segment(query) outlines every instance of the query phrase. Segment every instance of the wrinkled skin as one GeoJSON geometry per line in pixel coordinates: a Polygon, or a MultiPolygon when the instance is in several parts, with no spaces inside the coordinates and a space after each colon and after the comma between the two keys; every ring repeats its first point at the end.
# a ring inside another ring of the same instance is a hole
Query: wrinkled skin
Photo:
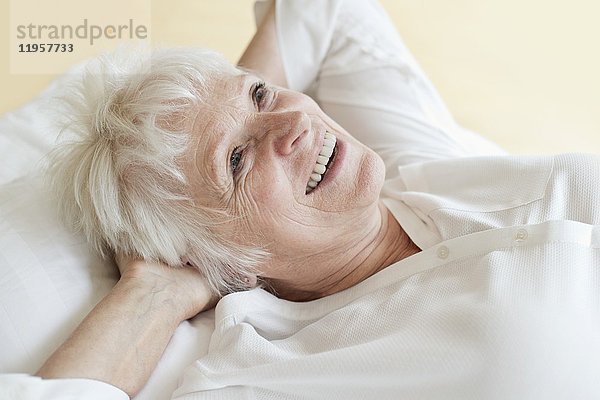
{"type": "Polygon", "coordinates": [[[355,139],[325,114],[311,98],[301,93],[267,85],[264,89],[254,91],[259,78],[248,74],[216,81],[210,95],[194,112],[192,132],[194,137],[186,164],[186,173],[191,182],[194,199],[206,205],[226,208],[232,216],[244,217],[229,227],[227,234],[238,243],[257,245],[267,249],[273,256],[262,268],[262,277],[275,282],[275,286],[294,286],[297,290],[315,291],[322,290],[351,273],[359,251],[372,241],[382,222],[382,206],[378,200],[384,177],[384,164],[378,155],[355,139]],[[338,149],[334,162],[321,183],[313,192],[306,194],[306,186],[322,146],[325,130],[336,136],[338,149]],[[243,152],[236,169],[232,171],[231,155],[238,146],[243,152]]]}

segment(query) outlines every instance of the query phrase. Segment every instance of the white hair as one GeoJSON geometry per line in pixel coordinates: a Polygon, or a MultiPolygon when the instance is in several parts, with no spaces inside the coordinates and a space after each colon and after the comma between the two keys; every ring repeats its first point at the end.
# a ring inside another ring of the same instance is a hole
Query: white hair
{"type": "Polygon", "coordinates": [[[90,243],[105,257],[119,251],[179,267],[184,256],[205,275],[214,291],[221,294],[246,289],[255,276],[259,264],[268,255],[262,249],[233,243],[218,233],[218,225],[229,221],[224,210],[208,208],[193,201],[187,193],[187,179],[177,161],[188,147],[191,108],[201,103],[214,78],[241,73],[216,53],[207,50],[188,48],[175,48],[133,53],[126,57],[116,53],[101,57],[88,65],[82,79],[65,98],[69,106],[69,121],[60,137],[71,136],[51,152],[49,169],[50,183],[60,202],[63,216],[73,226],[84,233],[90,243]]]}

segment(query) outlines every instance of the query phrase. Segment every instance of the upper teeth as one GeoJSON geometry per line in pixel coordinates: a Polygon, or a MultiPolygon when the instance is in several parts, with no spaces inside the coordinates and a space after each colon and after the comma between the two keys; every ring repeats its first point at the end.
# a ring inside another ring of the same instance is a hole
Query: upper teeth
{"type": "Polygon", "coordinates": [[[306,194],[310,193],[313,189],[317,187],[327,169],[326,166],[330,159],[333,153],[334,148],[336,143],[336,137],[328,132],[325,132],[324,137],[323,146],[317,158],[316,163],[306,188],[306,194]]]}

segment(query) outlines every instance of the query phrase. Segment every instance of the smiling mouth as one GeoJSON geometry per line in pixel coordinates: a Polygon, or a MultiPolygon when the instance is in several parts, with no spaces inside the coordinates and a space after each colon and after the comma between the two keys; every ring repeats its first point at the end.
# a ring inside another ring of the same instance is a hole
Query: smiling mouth
{"type": "Polygon", "coordinates": [[[312,173],[306,187],[306,194],[308,194],[320,185],[324,176],[327,172],[337,152],[337,141],[335,136],[326,131],[324,135],[323,146],[318,156],[312,173]]]}

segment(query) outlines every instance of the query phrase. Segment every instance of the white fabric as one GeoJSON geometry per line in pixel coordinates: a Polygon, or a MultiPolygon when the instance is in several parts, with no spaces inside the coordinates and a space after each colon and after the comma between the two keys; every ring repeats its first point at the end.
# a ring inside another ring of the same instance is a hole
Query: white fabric
{"type": "Polygon", "coordinates": [[[426,248],[444,240],[484,230],[517,225],[537,224],[551,220],[570,220],[593,224],[600,224],[600,193],[597,186],[600,181],[600,159],[599,155],[566,154],[565,155],[538,157],[528,156],[476,157],[442,160],[399,167],[399,176],[387,181],[384,189],[385,203],[417,245],[426,248]]]}
{"type": "Polygon", "coordinates": [[[277,2],[278,33],[288,80],[294,89],[309,91],[335,120],[377,151],[387,164],[387,178],[383,193],[385,203],[423,251],[389,267],[356,286],[338,294],[307,303],[289,303],[260,290],[226,296],[217,306],[215,330],[208,354],[187,369],[182,386],[173,394],[176,399],[415,399],[600,398],[600,358],[600,188],[600,160],[599,156],[512,157],[488,142],[457,126],[434,90],[399,39],[378,4],[371,1],[282,1],[277,2]]]}
{"type": "Polygon", "coordinates": [[[112,386],[102,382],[86,379],[66,379],[44,380],[40,378],[22,374],[5,374],[0,376],[0,399],[13,400],[50,399],[71,400],[94,399],[117,400],[129,400],[127,394],[112,386]]]}
{"type": "Polygon", "coordinates": [[[600,367],[599,297],[600,229],[587,224],[565,221],[551,221],[544,224],[491,230],[450,240],[391,266],[349,290],[306,304],[282,301],[260,290],[228,296],[218,304],[216,328],[208,355],[187,369],[183,385],[176,391],[177,399],[462,399],[532,399],[599,398],[600,388],[597,373],[600,367]],[[523,240],[522,229],[529,235],[523,240]]]}
{"type": "Polygon", "coordinates": [[[55,208],[46,201],[47,197],[39,178],[20,178],[12,183],[2,185],[0,191],[0,309],[0,343],[1,348],[0,367],[1,372],[34,372],[66,338],[96,303],[108,293],[118,278],[118,272],[87,249],[80,238],[73,235],[63,228],[57,218],[55,208]]]}
{"type": "Polygon", "coordinates": [[[226,296],[216,308],[216,325],[208,355],[191,364],[173,398],[181,399],[345,399],[384,398],[429,399],[596,398],[600,396],[598,379],[600,345],[599,284],[600,246],[598,176],[598,157],[572,156],[548,157],[497,157],[505,153],[489,142],[458,126],[395,32],[380,6],[370,0],[277,1],[277,29],[287,77],[293,89],[309,91],[327,112],[353,134],[379,152],[386,162],[385,202],[409,234],[424,251],[391,266],[358,285],[343,292],[308,303],[290,303],[260,290],[226,296]]]}
{"type": "MultiPolygon", "coordinates": [[[[90,250],[84,239],[65,228],[58,219],[56,205],[50,201],[39,173],[44,154],[51,149],[59,131],[61,108],[56,98],[72,79],[77,79],[81,70],[80,66],[53,83],[45,93],[21,109],[5,115],[0,120],[0,373],[34,373],[75,328],[96,303],[106,295],[118,279],[118,271],[112,263],[102,260],[90,250]]],[[[206,353],[210,336],[214,328],[214,312],[208,312],[180,325],[146,386],[136,399],[156,400],[168,398],[177,386],[178,380],[186,366],[206,353]]],[[[1,375],[0,399],[32,398],[39,399],[64,398],[69,393],[78,393],[66,379],[58,382],[31,377],[31,387],[39,394],[32,397],[5,394],[14,379],[13,393],[21,392],[27,375],[1,375]],[[66,384],[64,392],[59,392],[62,383],[66,384]]],[[[77,398],[110,400],[106,389],[93,398],[90,390],[77,398]]],[[[115,388],[114,399],[122,398],[123,392],[115,388]]],[[[76,388],[81,388],[85,380],[77,380],[76,388]]],[[[92,382],[92,389],[98,385],[92,382]]]]}

